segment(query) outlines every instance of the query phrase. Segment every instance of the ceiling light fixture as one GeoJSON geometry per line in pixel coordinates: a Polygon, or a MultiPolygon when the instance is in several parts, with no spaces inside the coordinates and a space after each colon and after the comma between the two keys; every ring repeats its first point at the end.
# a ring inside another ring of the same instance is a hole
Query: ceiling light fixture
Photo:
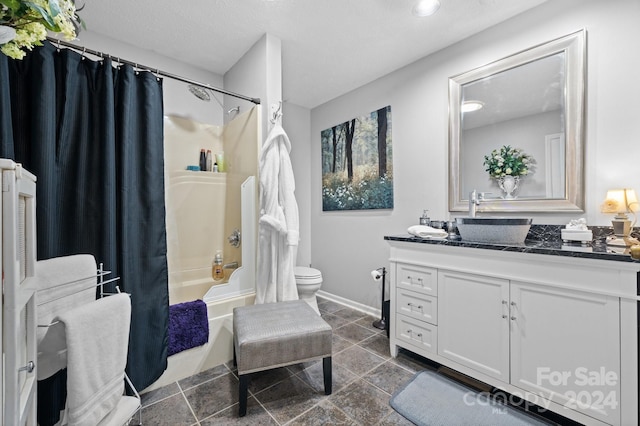
{"type": "Polygon", "coordinates": [[[412,10],[413,15],[420,17],[424,17],[434,15],[440,7],[440,0],[419,0],[415,5],[412,10]]]}
{"type": "Polygon", "coordinates": [[[482,109],[484,105],[482,101],[469,100],[471,101],[466,101],[462,103],[461,108],[461,112],[463,113],[476,111],[482,109]]]}

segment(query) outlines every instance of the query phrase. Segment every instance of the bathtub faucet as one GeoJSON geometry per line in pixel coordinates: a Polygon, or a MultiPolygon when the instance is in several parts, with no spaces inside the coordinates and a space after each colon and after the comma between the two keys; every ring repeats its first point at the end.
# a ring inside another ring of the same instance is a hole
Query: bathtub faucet
{"type": "Polygon", "coordinates": [[[236,248],[240,246],[241,240],[241,234],[239,229],[234,229],[232,233],[228,238],[228,240],[229,244],[236,248]]]}
{"type": "Polygon", "coordinates": [[[231,262],[223,265],[223,269],[236,269],[240,266],[239,265],[237,261],[233,262],[231,262]]]}

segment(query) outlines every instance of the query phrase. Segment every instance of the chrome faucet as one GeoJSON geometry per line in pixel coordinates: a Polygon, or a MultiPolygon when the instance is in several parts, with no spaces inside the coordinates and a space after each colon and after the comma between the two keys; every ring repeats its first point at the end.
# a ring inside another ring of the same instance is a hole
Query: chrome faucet
{"type": "Polygon", "coordinates": [[[481,202],[485,200],[485,195],[491,193],[477,192],[475,189],[469,193],[469,217],[476,217],[477,208],[481,202]]]}
{"type": "Polygon", "coordinates": [[[239,267],[239,263],[236,261],[235,261],[223,265],[223,269],[236,269],[239,267]]]}

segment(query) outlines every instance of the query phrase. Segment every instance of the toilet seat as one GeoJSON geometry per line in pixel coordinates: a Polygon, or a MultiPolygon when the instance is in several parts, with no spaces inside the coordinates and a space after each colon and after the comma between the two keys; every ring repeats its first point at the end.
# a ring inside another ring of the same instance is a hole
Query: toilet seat
{"type": "Polygon", "coordinates": [[[296,266],[294,269],[295,280],[298,285],[304,285],[317,284],[322,283],[322,275],[320,271],[316,269],[308,267],[300,266],[296,266]]]}

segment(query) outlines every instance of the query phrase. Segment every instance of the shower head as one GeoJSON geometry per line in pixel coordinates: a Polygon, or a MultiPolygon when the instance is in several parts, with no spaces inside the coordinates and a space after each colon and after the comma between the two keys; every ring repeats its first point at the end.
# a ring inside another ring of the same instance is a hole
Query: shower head
{"type": "Polygon", "coordinates": [[[210,96],[209,94],[204,88],[193,85],[189,85],[188,88],[190,92],[201,100],[206,101],[210,101],[210,96]]]}
{"type": "MultiPolygon", "coordinates": [[[[213,98],[224,111],[224,106],[222,102],[215,96],[214,90],[210,89],[210,87],[208,91],[206,87],[193,85],[189,85],[188,88],[191,93],[195,96],[201,100],[208,102],[213,98]],[[209,92],[209,91],[211,91],[211,96],[209,92]]],[[[234,111],[240,112],[240,107],[238,106],[227,111],[227,115],[234,111]]]]}

